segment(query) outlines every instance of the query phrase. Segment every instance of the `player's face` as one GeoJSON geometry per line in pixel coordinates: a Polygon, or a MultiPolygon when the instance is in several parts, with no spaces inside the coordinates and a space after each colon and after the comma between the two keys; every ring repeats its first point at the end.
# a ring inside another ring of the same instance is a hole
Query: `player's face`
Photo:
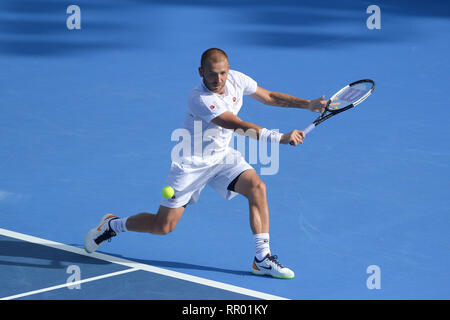
{"type": "Polygon", "coordinates": [[[226,81],[230,67],[229,67],[227,59],[223,59],[216,62],[210,63],[212,62],[207,62],[204,67],[199,69],[200,74],[203,78],[203,81],[206,87],[211,91],[218,94],[222,94],[225,93],[225,87],[226,81]]]}

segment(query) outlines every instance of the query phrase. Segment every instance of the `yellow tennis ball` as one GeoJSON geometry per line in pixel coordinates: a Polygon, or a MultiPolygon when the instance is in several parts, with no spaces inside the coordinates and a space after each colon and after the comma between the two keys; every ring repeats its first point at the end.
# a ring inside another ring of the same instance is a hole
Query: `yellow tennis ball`
{"type": "Polygon", "coordinates": [[[174,194],[174,189],[170,186],[165,186],[162,190],[162,195],[167,199],[172,198],[174,194]]]}

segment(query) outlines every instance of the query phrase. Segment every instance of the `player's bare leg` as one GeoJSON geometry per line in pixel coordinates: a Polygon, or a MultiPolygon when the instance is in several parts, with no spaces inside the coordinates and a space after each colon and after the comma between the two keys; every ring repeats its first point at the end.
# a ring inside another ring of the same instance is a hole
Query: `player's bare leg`
{"type": "Polygon", "coordinates": [[[266,190],[266,186],[257,174],[255,170],[245,170],[239,177],[234,187],[235,191],[245,196],[249,200],[250,224],[254,236],[256,251],[256,255],[253,262],[252,273],[259,275],[268,275],[279,278],[294,278],[294,272],[288,268],[284,267],[277,261],[277,256],[271,255],[269,244],[269,211],[266,190]]]}
{"type": "Polygon", "coordinates": [[[100,244],[110,239],[119,233],[125,231],[146,232],[156,234],[164,235],[172,232],[180,219],[186,207],[170,208],[164,206],[160,206],[158,211],[156,214],[148,213],[142,213],[122,219],[112,214],[108,214],[103,216],[98,227],[89,230],[85,238],[84,244],[85,250],[89,253],[96,251],[100,244]]]}
{"type": "Polygon", "coordinates": [[[173,231],[176,225],[180,219],[185,209],[184,207],[174,208],[169,208],[164,206],[160,206],[158,211],[156,214],[148,213],[142,213],[129,217],[126,222],[126,227],[128,231],[143,232],[148,232],[148,233],[164,235],[169,233],[173,231]]]}
{"type": "Polygon", "coordinates": [[[269,233],[269,212],[266,191],[266,186],[257,174],[255,170],[245,170],[240,176],[235,185],[235,191],[245,196],[249,200],[250,220],[250,226],[253,234],[269,233]]]}

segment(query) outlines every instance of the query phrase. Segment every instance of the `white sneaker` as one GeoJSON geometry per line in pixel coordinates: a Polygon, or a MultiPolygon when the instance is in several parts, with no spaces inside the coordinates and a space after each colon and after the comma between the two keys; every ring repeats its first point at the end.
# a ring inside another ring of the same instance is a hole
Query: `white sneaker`
{"type": "Polygon", "coordinates": [[[255,257],[253,262],[252,273],[256,275],[269,275],[273,277],[277,278],[290,279],[295,277],[294,272],[288,268],[282,266],[277,260],[277,256],[272,256],[271,254],[267,254],[265,258],[261,262],[255,257]]]}
{"type": "Polygon", "coordinates": [[[119,218],[112,214],[107,214],[103,216],[100,222],[100,225],[96,228],[90,229],[85,238],[84,244],[84,248],[86,252],[90,253],[94,252],[98,248],[100,244],[106,240],[109,240],[117,234],[111,229],[110,225],[110,221],[119,218]]]}

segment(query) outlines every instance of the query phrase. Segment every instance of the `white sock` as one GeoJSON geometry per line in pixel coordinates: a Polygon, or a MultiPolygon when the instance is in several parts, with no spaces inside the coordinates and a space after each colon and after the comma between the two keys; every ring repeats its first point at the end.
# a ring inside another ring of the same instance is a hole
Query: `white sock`
{"type": "Polygon", "coordinates": [[[126,224],[126,220],[129,218],[127,217],[123,218],[120,218],[110,221],[110,226],[113,231],[117,234],[121,232],[123,232],[127,231],[126,224]]]}
{"type": "Polygon", "coordinates": [[[254,239],[255,243],[256,253],[255,257],[260,261],[264,259],[266,255],[270,253],[269,237],[269,233],[262,233],[258,234],[254,234],[254,239]]]}

